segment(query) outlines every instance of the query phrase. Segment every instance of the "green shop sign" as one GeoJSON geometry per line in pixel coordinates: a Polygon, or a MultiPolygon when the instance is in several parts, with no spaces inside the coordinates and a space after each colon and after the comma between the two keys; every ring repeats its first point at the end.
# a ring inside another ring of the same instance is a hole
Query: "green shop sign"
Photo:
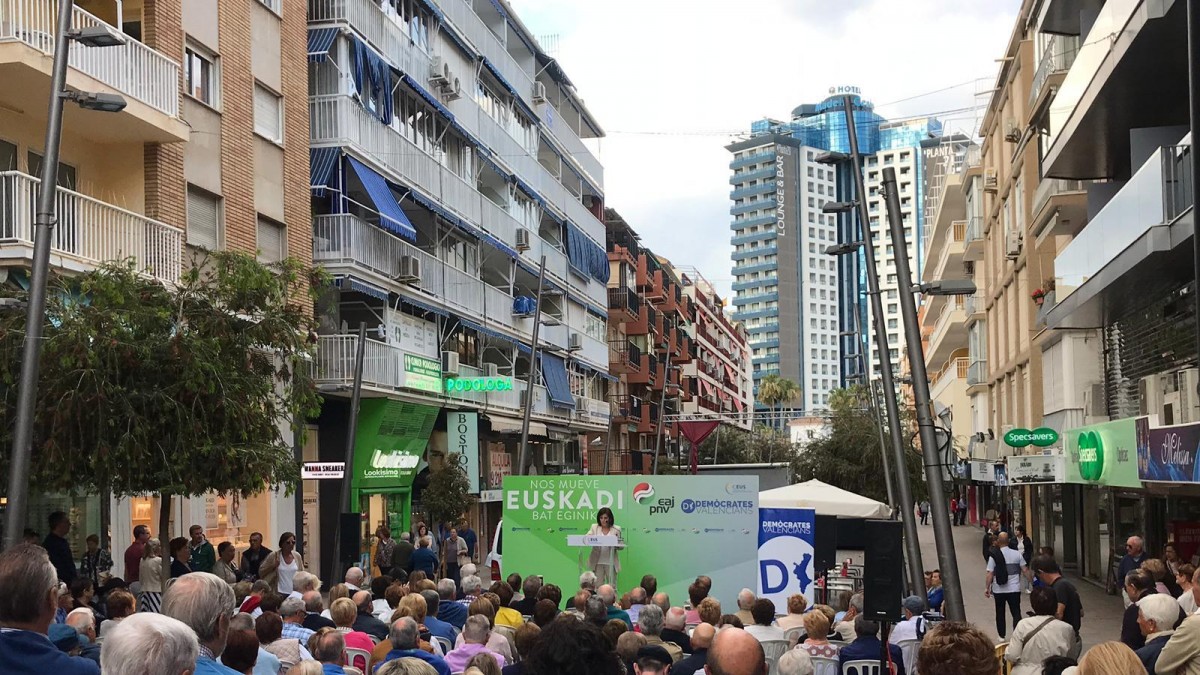
{"type": "Polygon", "coordinates": [[[434,393],[442,393],[442,374],[440,361],[411,354],[404,354],[404,387],[434,393]]]}
{"type": "Polygon", "coordinates": [[[513,391],[513,377],[472,377],[470,378],[446,378],[445,383],[445,392],[450,393],[476,391],[513,391]]]}
{"type": "Polygon", "coordinates": [[[423,457],[440,408],[388,399],[366,399],[361,402],[354,449],[353,488],[360,489],[410,488],[423,457]]]}
{"type": "Polygon", "coordinates": [[[1065,433],[1065,478],[1067,483],[1139,488],[1143,485],[1138,477],[1137,456],[1137,440],[1139,427],[1149,428],[1148,418],[1129,418],[1070,430],[1065,433]]]}
{"type": "Polygon", "coordinates": [[[1006,445],[1017,448],[1032,445],[1039,447],[1047,447],[1057,443],[1060,437],[1057,431],[1043,427],[1031,431],[1021,428],[1012,429],[1005,433],[1003,439],[1006,445]]]}

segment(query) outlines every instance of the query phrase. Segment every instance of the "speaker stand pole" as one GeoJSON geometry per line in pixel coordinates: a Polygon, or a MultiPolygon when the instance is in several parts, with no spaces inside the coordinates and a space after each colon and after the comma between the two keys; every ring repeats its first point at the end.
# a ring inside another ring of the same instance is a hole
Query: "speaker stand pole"
{"type": "Polygon", "coordinates": [[[881,641],[880,668],[879,672],[883,675],[891,675],[892,671],[888,668],[889,648],[889,638],[891,623],[886,621],[880,623],[881,629],[881,641]]]}

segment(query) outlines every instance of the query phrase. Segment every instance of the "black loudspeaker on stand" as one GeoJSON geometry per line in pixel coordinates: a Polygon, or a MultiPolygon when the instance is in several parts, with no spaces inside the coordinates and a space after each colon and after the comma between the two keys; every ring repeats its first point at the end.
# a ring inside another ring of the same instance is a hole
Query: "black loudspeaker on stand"
{"type": "Polygon", "coordinates": [[[360,556],[361,524],[361,515],[357,513],[339,513],[339,526],[340,540],[338,544],[338,561],[344,564],[358,563],[360,556]]]}
{"type": "Polygon", "coordinates": [[[814,554],[814,571],[817,576],[823,576],[837,564],[837,536],[838,520],[836,516],[816,515],[814,526],[815,531],[814,554]]]}
{"type": "Polygon", "coordinates": [[[902,525],[899,521],[879,520],[866,520],[864,531],[866,540],[863,590],[864,596],[864,615],[874,621],[897,623],[902,620],[901,602],[904,591],[904,574],[902,536],[902,525]]]}

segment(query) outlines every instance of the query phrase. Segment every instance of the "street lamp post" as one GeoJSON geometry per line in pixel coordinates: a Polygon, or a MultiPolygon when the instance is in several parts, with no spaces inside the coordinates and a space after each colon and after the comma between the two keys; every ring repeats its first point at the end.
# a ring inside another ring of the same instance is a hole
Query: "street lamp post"
{"type": "Polygon", "coordinates": [[[83,108],[116,113],[125,108],[125,100],[118,95],[65,90],[70,44],[72,40],[88,47],[111,47],[125,44],[124,35],[101,24],[74,31],[71,26],[74,3],[70,0],[59,0],[58,14],[43,161],[41,166],[39,192],[35,215],[33,255],[18,394],[9,476],[2,548],[7,549],[20,543],[23,535],[28,507],[29,475],[32,456],[33,430],[39,375],[52,235],[57,219],[55,210],[64,100],[73,100],[83,108]]]}
{"type": "Polygon", "coordinates": [[[826,204],[822,210],[826,212],[845,212],[857,209],[861,241],[827,248],[826,253],[836,255],[847,253],[863,247],[868,286],[868,294],[872,311],[875,341],[880,361],[879,365],[895,467],[905,549],[908,560],[908,584],[910,593],[921,593],[924,589],[923,567],[917,528],[911,509],[913,502],[911,487],[909,483],[899,409],[891,364],[891,360],[872,237],[856,129],[853,113],[853,101],[851,96],[844,96],[843,101],[850,149],[851,171],[854,182],[856,201],[826,204]]]}
{"type": "MultiPolygon", "coordinates": [[[[945,616],[952,621],[966,621],[955,548],[942,477],[928,378],[916,308],[914,291],[923,288],[939,294],[951,295],[975,293],[974,283],[945,281],[927,286],[913,286],[901,213],[899,196],[894,168],[884,167],[881,187],[885,198],[892,242],[895,252],[896,271],[901,290],[899,294],[910,366],[915,409],[922,450],[926,481],[929,490],[936,547],[945,591],[945,616]]],[[[902,473],[901,480],[906,483],[907,476],[902,473]]]]}
{"type": "Polygon", "coordinates": [[[528,379],[526,387],[520,438],[518,475],[527,475],[528,471],[529,454],[528,441],[534,395],[537,379],[539,351],[539,329],[541,321],[545,279],[546,263],[546,256],[542,255],[540,261],[539,272],[536,293],[531,342],[531,354],[528,379]]]}

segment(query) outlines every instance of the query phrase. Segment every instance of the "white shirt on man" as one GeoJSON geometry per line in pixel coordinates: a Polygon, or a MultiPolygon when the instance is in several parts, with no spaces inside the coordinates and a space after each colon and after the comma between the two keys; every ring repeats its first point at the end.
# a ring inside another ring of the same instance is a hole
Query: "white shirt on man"
{"type": "MultiPolygon", "coordinates": [[[[991,590],[993,594],[1020,593],[1020,576],[1026,567],[1024,559],[1018,551],[1007,547],[1000,547],[1000,551],[1006,563],[1007,578],[1004,584],[1000,584],[994,576],[991,590]]],[[[990,556],[987,565],[987,572],[995,572],[995,559],[990,556]]]]}
{"type": "Polygon", "coordinates": [[[898,645],[901,641],[921,639],[924,631],[929,628],[925,625],[925,620],[921,615],[917,615],[895,625],[890,632],[889,637],[889,642],[898,645]]]}

